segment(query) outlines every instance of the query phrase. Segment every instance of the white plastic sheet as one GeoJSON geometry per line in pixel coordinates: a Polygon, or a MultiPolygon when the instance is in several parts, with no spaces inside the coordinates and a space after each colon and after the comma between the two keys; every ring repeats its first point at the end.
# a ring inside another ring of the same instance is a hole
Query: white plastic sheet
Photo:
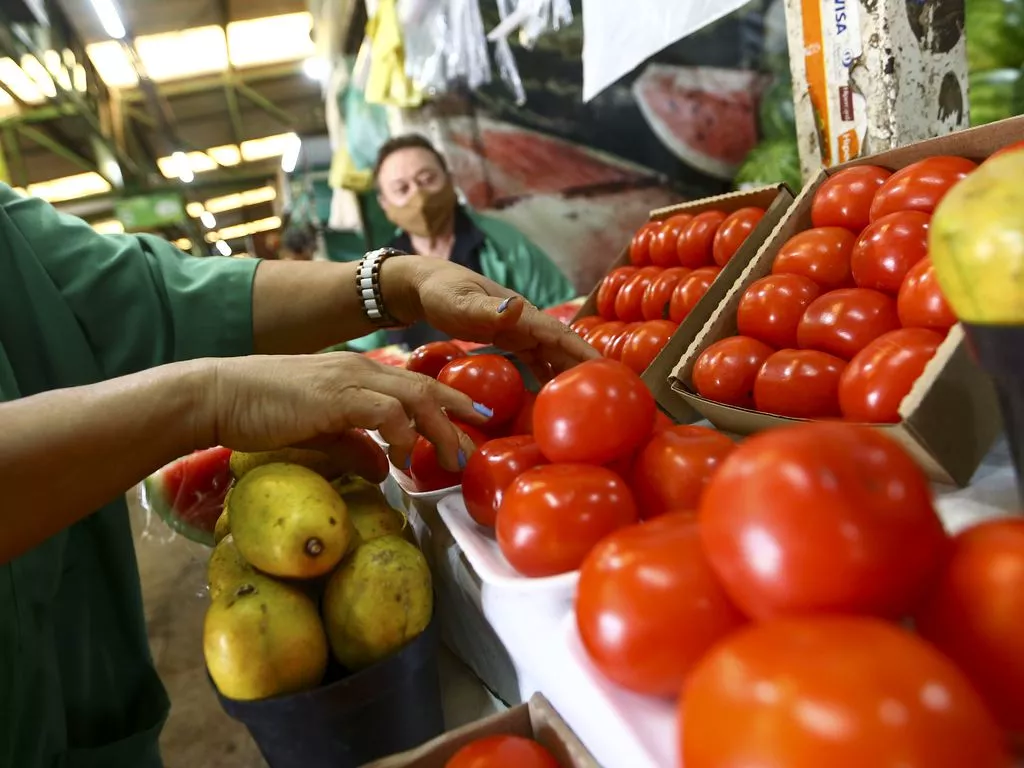
{"type": "Polygon", "coordinates": [[[587,102],[659,51],[744,6],[749,0],[624,0],[583,0],[584,45],[583,50],[583,100],[587,102]]]}

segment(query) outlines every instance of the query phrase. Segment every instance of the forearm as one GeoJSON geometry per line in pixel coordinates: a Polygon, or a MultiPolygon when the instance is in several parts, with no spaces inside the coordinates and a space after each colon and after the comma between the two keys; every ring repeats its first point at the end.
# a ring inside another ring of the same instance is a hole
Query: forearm
{"type": "Polygon", "coordinates": [[[202,445],[206,437],[197,417],[197,399],[204,389],[203,363],[176,363],[93,385],[59,390],[0,404],[0,486],[5,494],[0,509],[0,564],[9,561],[113,500],[164,464],[202,445]]]}
{"type": "MultiPolygon", "coordinates": [[[[367,335],[377,329],[366,317],[356,286],[357,262],[341,263],[319,262],[284,262],[264,261],[257,270],[253,290],[253,315],[254,351],[258,354],[299,354],[316,352],[327,347],[367,335]]],[[[419,309],[415,294],[418,257],[398,256],[386,260],[382,266],[381,280],[387,309],[401,321],[410,323],[418,319],[419,309]]]]}

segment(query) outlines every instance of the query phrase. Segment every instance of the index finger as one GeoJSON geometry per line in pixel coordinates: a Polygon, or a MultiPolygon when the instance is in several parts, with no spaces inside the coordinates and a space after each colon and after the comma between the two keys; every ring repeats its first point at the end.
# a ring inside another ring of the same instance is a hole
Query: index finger
{"type": "Polygon", "coordinates": [[[576,364],[601,357],[599,353],[566,324],[532,306],[527,305],[515,327],[516,332],[530,336],[542,347],[549,347],[543,351],[543,358],[562,370],[576,364]]]}

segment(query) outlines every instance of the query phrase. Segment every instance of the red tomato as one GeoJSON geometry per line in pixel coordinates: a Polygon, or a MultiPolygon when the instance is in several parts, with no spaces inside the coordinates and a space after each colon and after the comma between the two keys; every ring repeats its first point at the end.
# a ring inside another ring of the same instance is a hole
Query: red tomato
{"type": "Polygon", "coordinates": [[[638,375],[623,364],[609,360],[591,360],[565,371],[546,384],[538,394],[534,409],[534,435],[545,456],[552,462],[579,462],[603,465],[632,454],[651,436],[657,408],[652,395],[638,375]]]}
{"type": "Polygon", "coordinates": [[[691,513],[675,512],[653,521],[621,529],[600,542],[584,561],[580,574],[575,610],[581,641],[591,661],[607,678],[629,690],[646,695],[676,697],[682,689],[685,678],[710,647],[746,622],[743,616],[728,599],[703,555],[697,522],[691,513]]]}
{"type": "Polygon", "coordinates": [[[742,296],[737,309],[737,325],[740,334],[754,338],[779,349],[795,347],[797,343],[797,327],[806,309],[821,293],[819,286],[809,278],[794,274],[778,274],[764,277],[750,285],[742,296]]]}
{"type": "Polygon", "coordinates": [[[624,322],[637,322],[643,319],[642,303],[645,291],[654,278],[662,272],[660,267],[645,267],[640,270],[623,285],[618,294],[615,301],[615,315],[624,322]]]}
{"type": "Polygon", "coordinates": [[[585,338],[587,342],[603,355],[606,353],[608,345],[613,342],[620,332],[626,328],[626,323],[619,321],[609,321],[598,326],[591,330],[585,338]]]}
{"type": "Polygon", "coordinates": [[[1024,731],[1024,654],[1020,648],[1024,632],[1024,519],[998,519],[987,521],[967,529],[954,538],[951,552],[941,576],[916,617],[916,629],[956,663],[970,678],[1004,729],[1019,737],[1024,731]]]}
{"type": "Polygon", "coordinates": [[[664,221],[656,236],[652,238],[650,246],[650,256],[652,264],[665,268],[678,266],[678,260],[676,248],[678,240],[682,231],[694,217],[689,214],[678,214],[664,221]]]}
{"type": "Polygon", "coordinates": [[[971,173],[978,166],[972,161],[964,158],[948,156],[935,156],[921,160],[893,173],[877,191],[870,208],[870,220],[874,222],[886,215],[901,211],[914,210],[931,214],[948,191],[959,181],[971,173]]]}
{"type": "Polygon", "coordinates": [[[748,207],[739,209],[726,217],[718,229],[713,242],[712,251],[713,261],[720,267],[725,265],[735,254],[743,244],[765,214],[765,210],[754,207],[748,207]]]}
{"type": "Polygon", "coordinates": [[[632,239],[629,249],[629,257],[632,264],[636,266],[645,266],[651,264],[650,255],[650,246],[653,239],[661,227],[661,222],[650,221],[644,224],[641,228],[637,230],[632,239]]]}
{"type": "Polygon", "coordinates": [[[641,519],[650,519],[674,510],[695,510],[705,486],[722,461],[735,448],[735,444],[721,432],[698,426],[678,425],[664,430],[653,437],[639,453],[634,461],[630,483],[641,519]]]}
{"type": "Polygon", "coordinates": [[[581,337],[585,338],[589,332],[599,325],[606,321],[599,315],[581,317],[570,324],[570,328],[581,337]]]}
{"type": "Polygon", "coordinates": [[[727,217],[723,211],[711,210],[696,215],[680,234],[677,243],[677,251],[678,263],[683,266],[694,269],[713,264],[713,245],[716,234],[727,217]]]}
{"type": "Polygon", "coordinates": [[[504,492],[518,476],[528,469],[547,463],[531,436],[521,435],[491,440],[483,444],[469,459],[462,477],[462,491],[466,507],[471,517],[481,526],[492,527],[501,504],[504,492]]]}
{"type": "Polygon", "coordinates": [[[927,256],[930,215],[916,211],[902,211],[879,218],[867,227],[858,239],[851,254],[851,269],[856,284],[860,287],[878,290],[896,295],[910,269],[919,261],[927,256]]]}
{"type": "MultiPolygon", "coordinates": [[[[435,446],[422,436],[417,439],[413,449],[409,473],[420,492],[433,491],[456,486],[461,483],[462,472],[451,472],[443,468],[438,461],[435,446]]],[[[453,420],[453,424],[469,437],[475,445],[479,446],[489,441],[490,437],[475,427],[453,420]]]]}
{"type": "Polygon", "coordinates": [[[887,295],[877,291],[861,288],[851,288],[832,291],[823,295],[810,304],[800,322],[797,331],[799,347],[825,352],[849,360],[872,341],[887,332],[899,328],[899,322],[895,301],[887,295]]]}
{"type": "Polygon", "coordinates": [[[646,290],[642,302],[642,315],[645,320],[660,320],[667,319],[669,315],[669,306],[673,292],[680,281],[692,272],[688,269],[683,267],[672,267],[666,269],[651,281],[646,290]]]}
{"type": "Polygon", "coordinates": [[[997,726],[963,673],[930,645],[899,627],[869,617],[821,616],[771,621],[741,630],[715,647],[691,674],[679,706],[681,763],[688,768],[720,768],[724,766],[764,766],[794,768],[866,768],[870,766],[937,768],[1010,768],[1012,762],[997,726]]]}
{"type": "Polygon", "coordinates": [[[445,768],[560,768],[557,760],[539,743],[531,739],[519,736],[502,734],[477,739],[458,750],[445,764],[445,768]]]}
{"type": "Polygon", "coordinates": [[[481,354],[460,359],[450,363],[438,374],[438,381],[469,396],[473,401],[490,409],[493,413],[487,423],[487,427],[498,427],[511,421],[518,413],[524,400],[526,391],[521,374],[509,360],[499,355],[481,354]]]}
{"type": "Polygon", "coordinates": [[[707,292],[719,274],[721,268],[708,266],[696,269],[680,281],[673,292],[669,307],[669,320],[681,324],[707,292]]]}
{"type": "Polygon", "coordinates": [[[723,339],[707,347],[696,360],[692,375],[693,384],[698,393],[706,399],[736,407],[753,409],[754,405],[753,396],[754,382],[762,366],[774,350],[762,342],[746,336],[736,336],[723,339]]]}
{"type": "Polygon", "coordinates": [[[406,369],[436,379],[443,368],[450,362],[467,356],[466,352],[453,342],[445,341],[426,343],[414,350],[410,355],[405,364],[406,369]]]}
{"type": "Polygon", "coordinates": [[[617,360],[621,360],[623,350],[633,331],[642,326],[644,324],[637,321],[633,323],[629,323],[619,330],[605,346],[604,356],[610,359],[617,360]]]}
{"type": "Polygon", "coordinates": [[[889,170],[877,166],[861,165],[842,170],[830,176],[818,189],[813,198],[811,215],[813,227],[842,227],[854,233],[860,233],[870,222],[870,208],[876,192],[892,174],[889,170]]]}
{"type": "Polygon", "coordinates": [[[642,374],[671,339],[677,328],[677,324],[667,320],[654,320],[642,324],[630,332],[621,352],[621,362],[639,374],[642,374]]]}
{"type": "Polygon", "coordinates": [[[533,424],[532,426],[533,409],[536,398],[535,394],[529,391],[524,395],[524,400],[519,412],[513,421],[509,432],[511,436],[524,435],[532,435],[533,424]]]}
{"type": "Polygon", "coordinates": [[[612,532],[637,521],[636,505],[625,481],[614,472],[604,467],[581,464],[553,464],[533,468],[523,473],[506,489],[496,523],[496,538],[502,554],[519,573],[529,577],[545,577],[576,570],[596,543],[612,532]]]}
{"type": "Polygon", "coordinates": [[[671,418],[659,409],[657,409],[656,412],[653,434],[656,434],[675,425],[671,418]]]}
{"type": "Polygon", "coordinates": [[[610,320],[616,319],[615,304],[618,294],[627,281],[638,272],[638,268],[634,266],[624,266],[612,270],[600,282],[596,298],[597,310],[601,317],[610,320]]]}
{"type": "Polygon", "coordinates": [[[725,460],[706,488],[698,511],[707,555],[731,597],[748,615],[758,619],[787,614],[833,611],[899,617],[914,605],[934,577],[946,551],[947,537],[932,505],[930,486],[922,471],[899,445],[874,428],[840,422],[812,422],[774,429],[748,438],[725,460]]]}
{"type": "Polygon", "coordinates": [[[756,409],[762,412],[792,418],[814,419],[836,417],[840,415],[838,388],[841,375],[846,367],[845,361],[834,356],[813,350],[784,349],[770,355],[758,373],[753,390],[756,409]]]}
{"type": "Polygon", "coordinates": [[[897,301],[898,315],[902,326],[927,328],[944,333],[958,321],[946,300],[936,277],[933,265],[930,259],[926,258],[919,261],[910,269],[899,291],[897,301]]]}
{"type": "Polygon", "coordinates": [[[1024,141],[1017,141],[1001,148],[989,156],[988,160],[1010,153],[1024,150],[1024,141]]]}
{"type": "Polygon", "coordinates": [[[857,236],[841,227],[821,227],[802,232],[789,239],[780,249],[773,262],[772,274],[795,274],[810,278],[825,291],[852,286],[850,256],[857,236]]]}
{"type": "Polygon", "coordinates": [[[943,336],[933,331],[920,328],[905,328],[892,331],[877,338],[853,358],[839,382],[839,401],[843,415],[851,420],[873,423],[896,423],[900,421],[899,406],[943,341],[943,336]]]}

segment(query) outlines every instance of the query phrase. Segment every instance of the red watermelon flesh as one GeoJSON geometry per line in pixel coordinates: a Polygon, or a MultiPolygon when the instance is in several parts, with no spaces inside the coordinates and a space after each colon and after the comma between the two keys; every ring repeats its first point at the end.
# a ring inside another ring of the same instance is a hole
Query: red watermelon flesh
{"type": "Polygon", "coordinates": [[[705,67],[681,67],[651,63],[631,88],[638,106],[652,130],[665,146],[686,163],[714,177],[729,180],[758,141],[757,106],[765,81],[763,76],[755,72],[705,67]]]}
{"type": "Polygon", "coordinates": [[[174,530],[194,541],[213,546],[215,525],[223,510],[224,502],[232,481],[229,464],[231,450],[222,446],[194,452],[171,463],[146,479],[143,488],[143,502],[174,530]]]}

